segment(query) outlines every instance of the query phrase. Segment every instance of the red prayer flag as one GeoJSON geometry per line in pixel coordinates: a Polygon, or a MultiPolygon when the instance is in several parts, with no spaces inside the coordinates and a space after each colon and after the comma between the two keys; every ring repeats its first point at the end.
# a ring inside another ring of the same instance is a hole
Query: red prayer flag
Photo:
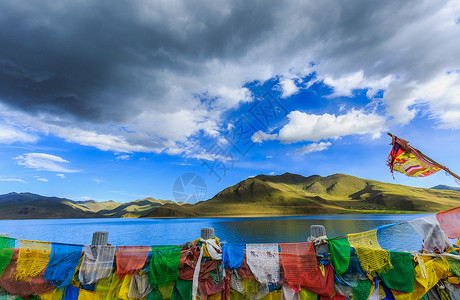
{"type": "Polygon", "coordinates": [[[455,208],[441,212],[435,215],[442,229],[450,239],[459,238],[460,238],[460,206],[455,208]]]}
{"type": "Polygon", "coordinates": [[[308,287],[302,286],[304,287],[310,291],[324,297],[332,297],[332,296],[334,292],[334,271],[331,265],[332,264],[328,264],[323,267],[325,268],[324,269],[325,273],[320,275],[320,286],[319,288],[313,287],[308,287]]]}
{"type": "Polygon", "coordinates": [[[116,256],[117,272],[116,270],[117,275],[122,276],[128,273],[134,273],[138,271],[143,268],[147,258],[150,250],[150,246],[118,246],[116,252],[116,256]]]}
{"type": "Polygon", "coordinates": [[[320,275],[320,271],[318,267],[315,249],[313,242],[307,242],[305,243],[285,243],[279,244],[281,249],[280,258],[284,271],[285,279],[290,285],[294,286],[298,285],[312,287],[321,287],[320,275]]]}

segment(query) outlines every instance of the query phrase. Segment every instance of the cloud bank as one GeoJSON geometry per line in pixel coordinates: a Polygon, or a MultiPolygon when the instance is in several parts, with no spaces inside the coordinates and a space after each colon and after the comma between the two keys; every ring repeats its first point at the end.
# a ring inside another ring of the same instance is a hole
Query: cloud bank
{"type": "MultiPolygon", "coordinates": [[[[46,0],[38,2],[0,1],[0,27],[15,29],[5,31],[0,37],[2,48],[0,55],[0,143],[34,143],[42,135],[54,135],[67,141],[118,153],[149,152],[192,155],[197,149],[197,136],[218,137],[225,123],[225,112],[254,100],[245,83],[280,78],[281,97],[289,98],[307,84],[298,79],[313,73],[316,81],[323,82],[332,88],[332,97],[353,95],[353,89],[366,89],[369,101],[379,101],[382,110],[366,114],[358,109],[339,116],[331,114],[315,115],[293,110],[288,116],[288,124],[281,129],[276,138],[285,143],[338,137],[347,134],[375,134],[389,124],[405,124],[413,120],[419,110],[424,109],[439,128],[460,128],[460,98],[457,92],[460,88],[459,27],[460,4],[456,1],[356,1],[350,4],[331,1],[278,2],[274,1],[215,1],[211,3],[203,1],[156,1],[102,2],[68,1],[61,3],[46,0]],[[382,100],[372,99],[379,90],[385,90],[382,100]]],[[[31,165],[24,157],[24,165],[31,165]]],[[[62,162],[47,160],[57,165],[62,162]]]]}
{"type": "Polygon", "coordinates": [[[360,110],[352,110],[347,113],[342,115],[326,114],[321,115],[309,114],[298,111],[293,111],[287,115],[288,123],[280,129],[278,133],[270,134],[259,131],[252,136],[252,141],[259,143],[269,140],[278,140],[285,144],[308,141],[318,141],[324,139],[336,139],[342,136],[353,134],[369,134],[375,137],[379,137],[381,133],[385,128],[385,118],[375,113],[366,113],[360,110]]]}

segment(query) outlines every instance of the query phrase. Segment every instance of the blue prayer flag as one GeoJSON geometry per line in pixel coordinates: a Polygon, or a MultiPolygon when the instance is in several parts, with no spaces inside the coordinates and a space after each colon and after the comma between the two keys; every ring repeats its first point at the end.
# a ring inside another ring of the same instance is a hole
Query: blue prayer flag
{"type": "Polygon", "coordinates": [[[57,288],[64,287],[69,285],[80,260],[82,253],[83,247],[79,245],[71,245],[52,243],[52,250],[49,261],[44,274],[44,279],[50,281],[50,283],[57,287],[57,288]]]}
{"type": "Polygon", "coordinates": [[[240,268],[244,258],[245,244],[234,244],[222,243],[222,254],[223,262],[225,266],[231,269],[235,269],[240,268]]]}
{"type": "Polygon", "coordinates": [[[78,300],[79,292],[79,288],[72,286],[69,285],[66,289],[66,292],[62,300],[78,300]]]}

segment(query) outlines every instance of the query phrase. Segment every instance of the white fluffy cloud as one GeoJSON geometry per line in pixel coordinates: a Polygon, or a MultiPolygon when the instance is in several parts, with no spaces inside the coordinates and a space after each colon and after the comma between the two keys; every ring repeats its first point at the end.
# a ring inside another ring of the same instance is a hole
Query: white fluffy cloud
{"type": "Polygon", "coordinates": [[[38,139],[39,138],[35,135],[29,133],[24,129],[19,128],[12,126],[5,125],[0,123],[0,143],[3,144],[11,144],[16,142],[23,143],[33,143],[37,141],[38,139]]]}
{"type": "MultiPolygon", "coordinates": [[[[438,127],[447,129],[452,128],[456,129],[460,128],[460,96],[459,92],[460,88],[460,74],[457,72],[452,72],[448,73],[442,74],[425,83],[421,84],[414,83],[409,91],[402,100],[402,102],[409,106],[417,103],[428,104],[430,108],[430,114],[437,123],[438,127]]],[[[392,94],[391,96],[396,96],[392,94]]]]}
{"type": "Polygon", "coordinates": [[[276,134],[272,134],[263,132],[263,131],[260,130],[253,134],[252,138],[251,136],[251,141],[255,143],[262,143],[263,141],[276,140],[277,138],[276,134]]]}
{"type": "Polygon", "coordinates": [[[380,90],[387,89],[389,85],[394,79],[392,75],[389,75],[383,78],[373,79],[365,78],[362,70],[361,70],[354,73],[348,74],[338,78],[327,76],[323,79],[323,82],[333,88],[333,93],[328,97],[346,96],[351,98],[353,90],[358,89],[368,89],[367,95],[369,99],[370,98],[374,97],[376,93],[380,90]]]}
{"type": "Polygon", "coordinates": [[[294,150],[294,154],[302,154],[302,155],[311,153],[316,152],[318,152],[326,150],[333,144],[329,142],[321,142],[319,143],[314,143],[307,145],[306,145],[299,149],[295,151],[294,150]]]}
{"type": "Polygon", "coordinates": [[[282,93],[281,98],[287,98],[299,92],[300,89],[299,88],[296,84],[294,80],[290,78],[282,78],[279,83],[282,93]]]}
{"type": "Polygon", "coordinates": [[[285,126],[280,129],[278,133],[270,134],[259,132],[253,136],[253,142],[260,142],[268,140],[278,140],[283,143],[293,143],[303,141],[318,141],[324,139],[336,139],[343,136],[354,134],[370,134],[376,138],[385,128],[385,117],[374,113],[368,113],[358,110],[352,110],[342,115],[327,114],[319,115],[305,113],[298,111],[294,111],[288,114],[289,121],[285,126]]]}
{"type": "Polygon", "coordinates": [[[53,155],[44,153],[27,153],[14,158],[16,159],[18,164],[25,167],[41,171],[47,171],[65,173],[71,173],[80,172],[80,170],[71,169],[64,166],[70,162],[58,156],[53,155]]]}

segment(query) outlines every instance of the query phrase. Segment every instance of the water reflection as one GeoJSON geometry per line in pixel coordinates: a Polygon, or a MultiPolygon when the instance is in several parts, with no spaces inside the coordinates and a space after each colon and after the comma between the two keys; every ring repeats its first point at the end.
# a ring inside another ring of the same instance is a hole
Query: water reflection
{"type": "MultiPolygon", "coordinates": [[[[96,231],[109,231],[109,242],[115,245],[144,245],[181,244],[196,239],[199,235],[202,227],[215,227],[217,237],[229,242],[252,243],[268,243],[299,242],[306,241],[310,225],[322,225],[326,226],[328,237],[334,237],[368,230],[382,225],[403,222],[425,216],[409,214],[405,215],[358,215],[285,217],[275,218],[218,218],[196,219],[80,219],[42,220],[0,220],[0,232],[8,232],[11,237],[27,239],[66,243],[87,244],[91,242],[92,233],[96,231]]],[[[415,251],[420,249],[422,240],[408,223],[388,228],[379,238],[381,246],[390,250],[406,250],[415,251]]]]}

